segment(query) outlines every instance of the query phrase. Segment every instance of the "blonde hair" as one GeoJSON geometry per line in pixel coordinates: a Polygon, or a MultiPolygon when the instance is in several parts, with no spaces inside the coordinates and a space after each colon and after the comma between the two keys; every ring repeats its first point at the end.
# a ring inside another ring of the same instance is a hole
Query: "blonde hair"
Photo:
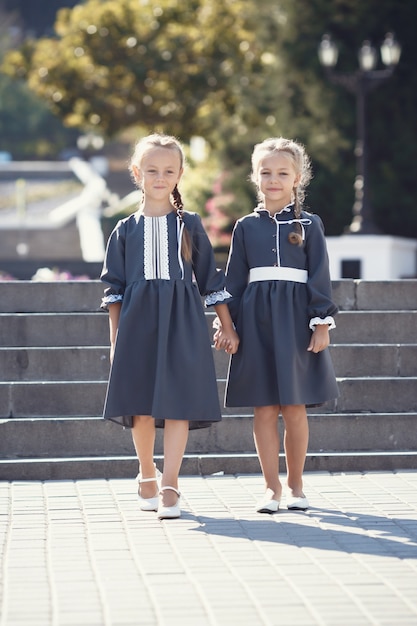
{"type": "MultiPolygon", "coordinates": [[[[299,219],[301,215],[302,205],[305,198],[305,189],[309,183],[312,177],[312,171],[310,158],[307,154],[303,145],[293,140],[288,139],[281,137],[276,138],[269,138],[260,143],[256,144],[253,151],[251,160],[252,164],[251,180],[258,188],[257,181],[257,176],[260,163],[263,158],[274,153],[283,153],[289,157],[293,165],[296,175],[300,177],[298,184],[294,186],[293,190],[294,202],[294,213],[295,219],[299,219]]],[[[290,242],[295,245],[302,245],[301,226],[297,221],[295,224],[296,232],[290,233],[288,238],[290,242]]]]}
{"type": "MultiPolygon", "coordinates": [[[[180,164],[181,170],[185,165],[185,155],[181,143],[174,137],[169,135],[154,133],[139,140],[136,145],[129,164],[129,170],[132,178],[136,185],[138,184],[134,171],[134,167],[140,168],[142,160],[146,153],[155,148],[163,148],[176,151],[180,158],[180,164]]],[[[191,261],[192,253],[191,237],[184,223],[181,252],[186,261],[191,261]]],[[[184,207],[181,195],[176,184],[172,194],[172,202],[179,218],[183,223],[183,215],[184,207]]]]}

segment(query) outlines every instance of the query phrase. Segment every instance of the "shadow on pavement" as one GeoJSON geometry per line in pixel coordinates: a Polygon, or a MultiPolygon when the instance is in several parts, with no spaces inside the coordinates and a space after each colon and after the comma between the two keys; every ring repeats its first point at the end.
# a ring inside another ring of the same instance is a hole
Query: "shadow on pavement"
{"type": "Polygon", "coordinates": [[[251,541],[270,542],[286,545],[336,551],[349,554],[366,554],[398,558],[417,559],[417,520],[405,518],[393,518],[357,513],[353,511],[345,512],[311,508],[308,513],[287,511],[283,508],[278,514],[266,515],[257,519],[214,518],[202,515],[198,517],[183,511],[183,518],[194,519],[199,525],[189,530],[210,535],[241,539],[245,538],[251,541]]]}

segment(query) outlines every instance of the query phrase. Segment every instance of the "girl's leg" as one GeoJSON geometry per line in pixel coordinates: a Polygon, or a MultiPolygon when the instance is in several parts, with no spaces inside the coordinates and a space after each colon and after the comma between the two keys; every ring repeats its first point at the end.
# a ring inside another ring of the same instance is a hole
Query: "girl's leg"
{"type": "MultiPolygon", "coordinates": [[[[164,430],[164,465],[161,486],[170,486],[178,489],[178,477],[188,439],[189,423],[187,420],[172,420],[166,419],[164,430]]],[[[176,504],[178,497],[175,492],[170,490],[162,491],[162,502],[163,506],[171,507],[176,504]]]]}
{"type": "Polygon", "coordinates": [[[267,406],[255,407],[254,412],[254,419],[253,430],[254,440],[266,486],[266,497],[280,501],[282,488],[279,478],[279,444],[278,419],[280,407],[276,406],[267,406]]]}
{"type": "Polygon", "coordinates": [[[281,407],[283,418],[285,423],[284,444],[287,468],[287,484],[293,497],[303,497],[303,479],[302,479],[307,451],[308,446],[309,432],[306,409],[304,405],[289,405],[281,407]]]}
{"type": "MultiPolygon", "coordinates": [[[[138,415],[133,418],[132,436],[136,452],[138,458],[140,471],[143,478],[150,478],[155,476],[154,454],[155,434],[155,421],[151,416],[145,415],[138,415]]],[[[150,498],[154,497],[157,490],[156,482],[147,482],[140,485],[140,494],[142,498],[150,498]]]]}

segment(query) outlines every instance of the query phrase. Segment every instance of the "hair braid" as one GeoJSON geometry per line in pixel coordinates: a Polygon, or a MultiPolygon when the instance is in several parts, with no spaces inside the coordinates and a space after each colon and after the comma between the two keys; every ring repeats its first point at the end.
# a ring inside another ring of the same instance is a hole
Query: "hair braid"
{"type": "Polygon", "coordinates": [[[180,221],[184,224],[183,234],[182,239],[181,252],[183,256],[186,261],[191,261],[192,255],[192,251],[191,238],[189,232],[186,227],[183,218],[183,202],[182,197],[176,185],[172,192],[173,203],[180,221]]]}
{"type": "MultiPolygon", "coordinates": [[[[301,246],[303,242],[302,235],[302,230],[300,222],[295,222],[294,226],[294,230],[288,236],[288,240],[291,244],[301,246]]],[[[300,219],[301,215],[301,204],[298,191],[298,186],[295,186],[293,191],[294,195],[294,216],[296,220],[300,219]]]]}
{"type": "Polygon", "coordinates": [[[182,197],[178,189],[177,185],[176,185],[172,192],[173,202],[174,206],[179,214],[181,213],[180,217],[182,218],[183,206],[183,202],[182,197]]]}

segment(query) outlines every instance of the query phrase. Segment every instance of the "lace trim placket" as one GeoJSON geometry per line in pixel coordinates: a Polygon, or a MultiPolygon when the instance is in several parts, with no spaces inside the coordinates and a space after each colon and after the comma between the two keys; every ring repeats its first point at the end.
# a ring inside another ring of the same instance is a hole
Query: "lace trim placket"
{"type": "Polygon", "coordinates": [[[159,279],[170,280],[169,265],[168,240],[168,235],[167,216],[156,217],[148,216],[144,216],[144,274],[146,280],[159,279]]]}

